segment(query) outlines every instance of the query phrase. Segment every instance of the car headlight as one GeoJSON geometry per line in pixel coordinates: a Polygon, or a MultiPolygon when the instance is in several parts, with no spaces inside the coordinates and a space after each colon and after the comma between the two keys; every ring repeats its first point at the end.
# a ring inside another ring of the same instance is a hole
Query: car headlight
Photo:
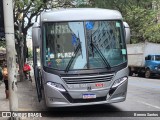
{"type": "Polygon", "coordinates": [[[120,79],[115,80],[114,85],[113,83],[112,88],[115,88],[124,82],[128,79],[128,77],[124,77],[122,78],[118,78],[120,79]]]}
{"type": "Polygon", "coordinates": [[[47,85],[53,88],[59,90],[57,91],[65,92],[66,91],[62,85],[58,83],[51,82],[47,82],[47,85]]]}

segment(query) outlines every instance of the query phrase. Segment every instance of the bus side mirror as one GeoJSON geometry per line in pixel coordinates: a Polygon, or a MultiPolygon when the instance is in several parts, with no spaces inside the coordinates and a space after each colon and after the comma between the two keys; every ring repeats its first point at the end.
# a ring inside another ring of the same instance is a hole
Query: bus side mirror
{"type": "Polygon", "coordinates": [[[123,23],[125,30],[125,36],[126,44],[130,44],[130,28],[128,24],[129,23],[124,22],[123,23]]]}
{"type": "Polygon", "coordinates": [[[35,22],[32,28],[32,37],[33,47],[39,47],[40,46],[41,32],[39,23],[35,22]]]}

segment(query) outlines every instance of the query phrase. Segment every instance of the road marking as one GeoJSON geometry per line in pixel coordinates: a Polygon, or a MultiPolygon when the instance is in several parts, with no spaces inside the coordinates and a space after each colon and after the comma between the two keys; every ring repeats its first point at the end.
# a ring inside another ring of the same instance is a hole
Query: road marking
{"type": "Polygon", "coordinates": [[[153,105],[145,102],[140,101],[136,101],[138,102],[149,106],[159,109],[160,109],[160,107],[158,106],[153,105]]]}

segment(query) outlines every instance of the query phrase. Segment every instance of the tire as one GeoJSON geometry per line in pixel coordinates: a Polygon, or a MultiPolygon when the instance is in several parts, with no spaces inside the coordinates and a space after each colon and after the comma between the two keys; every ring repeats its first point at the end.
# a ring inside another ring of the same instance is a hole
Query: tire
{"type": "Polygon", "coordinates": [[[145,73],[145,78],[150,78],[151,77],[151,73],[149,69],[147,69],[145,73]]]}
{"type": "Polygon", "coordinates": [[[133,71],[130,70],[129,72],[129,76],[132,76],[133,75],[133,71]]]}
{"type": "Polygon", "coordinates": [[[138,72],[138,77],[144,77],[146,75],[143,73],[138,72]]]}
{"type": "Polygon", "coordinates": [[[133,74],[133,70],[132,72],[130,66],[128,70],[129,70],[129,76],[132,76],[133,74]]]}

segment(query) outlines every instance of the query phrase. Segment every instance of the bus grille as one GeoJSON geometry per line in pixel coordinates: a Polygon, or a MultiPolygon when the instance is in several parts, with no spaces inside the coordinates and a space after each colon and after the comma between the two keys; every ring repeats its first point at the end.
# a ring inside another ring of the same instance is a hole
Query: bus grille
{"type": "Polygon", "coordinates": [[[78,84],[91,83],[104,82],[111,81],[114,75],[115,74],[106,74],[104,75],[89,76],[84,76],[70,77],[62,77],[63,80],[68,84],[78,84]]]}

